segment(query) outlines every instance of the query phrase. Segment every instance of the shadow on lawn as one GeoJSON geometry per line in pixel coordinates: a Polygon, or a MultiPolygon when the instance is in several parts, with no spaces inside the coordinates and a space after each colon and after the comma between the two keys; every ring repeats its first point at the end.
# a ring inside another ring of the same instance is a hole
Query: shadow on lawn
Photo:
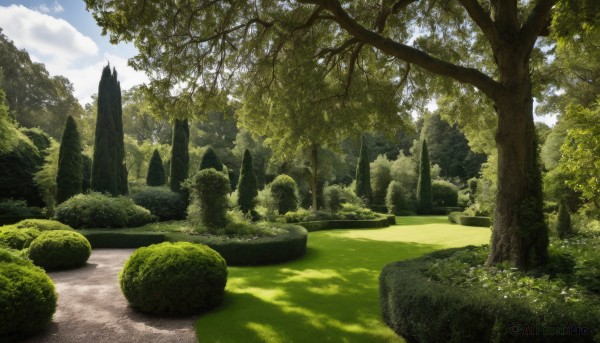
{"type": "Polygon", "coordinates": [[[335,235],[312,234],[309,238],[309,248],[305,257],[290,263],[272,266],[231,268],[224,304],[215,310],[200,317],[197,323],[197,336],[200,342],[351,342],[394,342],[403,341],[382,322],[379,308],[378,277],[383,266],[390,262],[418,256],[442,247],[433,245],[348,238],[335,235]]]}

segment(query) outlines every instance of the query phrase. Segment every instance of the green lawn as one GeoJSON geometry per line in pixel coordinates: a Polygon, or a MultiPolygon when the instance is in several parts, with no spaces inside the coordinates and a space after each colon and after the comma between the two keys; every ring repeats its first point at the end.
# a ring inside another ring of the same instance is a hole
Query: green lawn
{"type": "Polygon", "coordinates": [[[433,250],[472,244],[477,245],[489,242],[490,229],[450,225],[444,216],[423,217],[397,217],[398,225],[383,229],[337,230],[314,232],[309,234],[307,254],[301,259],[283,264],[259,267],[230,267],[225,300],[221,306],[197,319],[196,329],[199,342],[402,342],[401,338],[395,335],[381,320],[378,296],[378,276],[383,266],[389,262],[416,257],[433,250]]]}

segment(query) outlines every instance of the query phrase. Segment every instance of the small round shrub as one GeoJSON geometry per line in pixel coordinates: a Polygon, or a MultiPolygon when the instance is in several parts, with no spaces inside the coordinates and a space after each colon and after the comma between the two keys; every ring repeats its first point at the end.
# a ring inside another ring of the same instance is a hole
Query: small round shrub
{"type": "Polygon", "coordinates": [[[32,241],[29,247],[28,256],[35,264],[46,269],[65,269],[77,267],[84,265],[88,259],[91,253],[91,246],[88,240],[82,235],[74,231],[57,230],[53,231],[46,231],[32,241]]]}
{"type": "Polygon", "coordinates": [[[396,215],[400,215],[402,212],[410,209],[410,204],[407,197],[406,192],[402,184],[396,181],[392,181],[389,185],[387,190],[386,199],[386,205],[389,213],[396,215]]]}
{"type": "Polygon", "coordinates": [[[21,229],[26,228],[33,228],[41,231],[54,230],[73,230],[73,228],[58,221],[53,220],[41,219],[26,219],[14,224],[14,226],[21,229]]]}
{"type": "Polygon", "coordinates": [[[9,248],[20,250],[27,248],[30,244],[40,233],[38,230],[32,229],[18,229],[11,225],[11,226],[0,227],[0,246],[5,246],[9,248]]]}
{"type": "Polygon", "coordinates": [[[338,211],[342,208],[342,204],[347,203],[353,204],[359,206],[364,206],[364,203],[361,198],[358,197],[353,190],[348,187],[341,185],[330,185],[325,187],[323,192],[324,202],[324,207],[328,210],[332,212],[338,211]]]}
{"type": "Polygon", "coordinates": [[[92,193],[88,194],[79,194],[71,198],[57,206],[55,216],[57,220],[74,228],[116,228],[140,226],[152,222],[154,218],[149,211],[135,204],[133,200],[127,197],[121,196],[115,198],[98,193],[92,193]]]}
{"type": "Polygon", "coordinates": [[[181,194],[173,192],[169,189],[165,187],[144,187],[138,192],[130,196],[136,204],[144,208],[149,210],[151,214],[159,218],[160,221],[175,220],[180,220],[185,218],[187,205],[181,194]]]}
{"type": "MultiPolygon", "coordinates": [[[[228,195],[230,188],[230,183],[228,178],[225,174],[214,169],[214,168],[200,170],[194,178],[193,185],[194,196],[197,201],[192,201],[191,207],[199,207],[199,211],[200,223],[210,230],[224,228],[227,223],[228,195]]],[[[190,213],[197,213],[191,210],[190,213]]]]}
{"type": "Polygon", "coordinates": [[[270,185],[272,197],[274,198],[276,204],[276,208],[279,214],[282,215],[290,211],[295,211],[298,207],[298,195],[296,182],[288,175],[283,174],[276,177],[270,185]]]}
{"type": "Polygon", "coordinates": [[[449,182],[440,180],[432,181],[432,191],[433,205],[437,207],[453,207],[457,206],[458,200],[458,190],[456,186],[449,182]]]}
{"type": "Polygon", "coordinates": [[[227,269],[225,261],[216,251],[204,245],[185,242],[172,243],[165,242],[136,250],[126,262],[120,275],[120,284],[122,292],[128,301],[134,308],[147,313],[169,315],[185,315],[196,314],[212,308],[218,305],[222,302],[227,279],[227,269]]]}
{"type": "Polygon", "coordinates": [[[20,257],[16,253],[0,248],[0,341],[9,342],[29,336],[44,329],[50,321],[56,309],[57,295],[54,285],[43,269],[35,266],[29,261],[20,257]]]}

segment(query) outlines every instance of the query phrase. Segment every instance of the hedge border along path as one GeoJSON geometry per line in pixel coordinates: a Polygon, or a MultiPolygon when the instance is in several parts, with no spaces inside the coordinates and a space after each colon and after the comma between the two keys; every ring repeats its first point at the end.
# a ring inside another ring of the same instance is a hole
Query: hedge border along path
{"type": "Polygon", "coordinates": [[[59,295],[57,310],[48,329],[39,335],[24,341],[30,343],[79,343],[84,342],[107,343],[153,342],[162,343],[191,343],[197,341],[194,331],[195,316],[183,317],[160,317],[141,314],[129,306],[119,287],[118,275],[133,249],[116,249],[104,250],[93,250],[87,265],[79,269],[47,273],[54,282],[59,295]]]}

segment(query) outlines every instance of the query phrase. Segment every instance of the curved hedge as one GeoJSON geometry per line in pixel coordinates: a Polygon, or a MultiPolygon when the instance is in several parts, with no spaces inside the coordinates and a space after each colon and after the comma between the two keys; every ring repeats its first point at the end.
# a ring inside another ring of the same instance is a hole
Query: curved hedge
{"type": "MultiPolygon", "coordinates": [[[[241,240],[224,237],[210,236],[195,236],[192,241],[202,243],[217,251],[226,260],[228,265],[256,265],[277,263],[292,260],[300,257],[305,254],[308,234],[306,229],[298,225],[282,224],[274,224],[288,232],[271,237],[262,237],[251,240],[241,240]]],[[[171,235],[170,239],[174,239],[171,235]]]]}
{"type": "Polygon", "coordinates": [[[492,224],[491,219],[490,217],[476,216],[459,216],[458,218],[458,222],[460,225],[469,226],[486,227],[490,227],[492,224]]]}
{"type": "Polygon", "coordinates": [[[333,229],[362,228],[380,228],[387,227],[391,225],[395,224],[395,216],[380,216],[376,219],[360,220],[326,220],[320,221],[300,222],[296,224],[303,226],[309,232],[333,229]]]}
{"type": "Polygon", "coordinates": [[[0,249],[0,341],[7,342],[20,339],[43,330],[51,320],[56,308],[57,296],[54,285],[43,269],[35,266],[30,262],[4,249],[0,249]]]}
{"type": "Polygon", "coordinates": [[[600,320],[595,314],[580,310],[577,304],[568,304],[556,302],[549,304],[546,309],[540,311],[534,303],[513,298],[498,298],[483,289],[463,288],[437,282],[424,274],[432,263],[449,257],[461,249],[475,249],[475,246],[466,248],[442,250],[429,254],[417,259],[392,263],[384,267],[379,278],[380,300],[384,321],[398,334],[404,337],[407,341],[424,342],[505,342],[519,341],[536,342],[592,342],[599,339],[600,320]],[[520,329],[515,325],[536,325],[536,328],[563,328],[567,325],[588,328],[588,335],[552,335],[534,334],[523,336],[516,336],[514,331],[520,329]]]}
{"type": "Polygon", "coordinates": [[[141,311],[155,314],[178,315],[196,314],[219,305],[223,299],[225,286],[227,281],[227,267],[224,259],[215,251],[206,246],[187,242],[165,242],[136,250],[126,262],[120,275],[120,284],[122,292],[132,306],[141,311]]]}
{"type": "Polygon", "coordinates": [[[64,269],[78,267],[85,264],[91,253],[91,246],[87,239],[79,233],[73,231],[59,230],[46,231],[32,241],[29,247],[28,256],[35,264],[45,269],[64,269]]]}

